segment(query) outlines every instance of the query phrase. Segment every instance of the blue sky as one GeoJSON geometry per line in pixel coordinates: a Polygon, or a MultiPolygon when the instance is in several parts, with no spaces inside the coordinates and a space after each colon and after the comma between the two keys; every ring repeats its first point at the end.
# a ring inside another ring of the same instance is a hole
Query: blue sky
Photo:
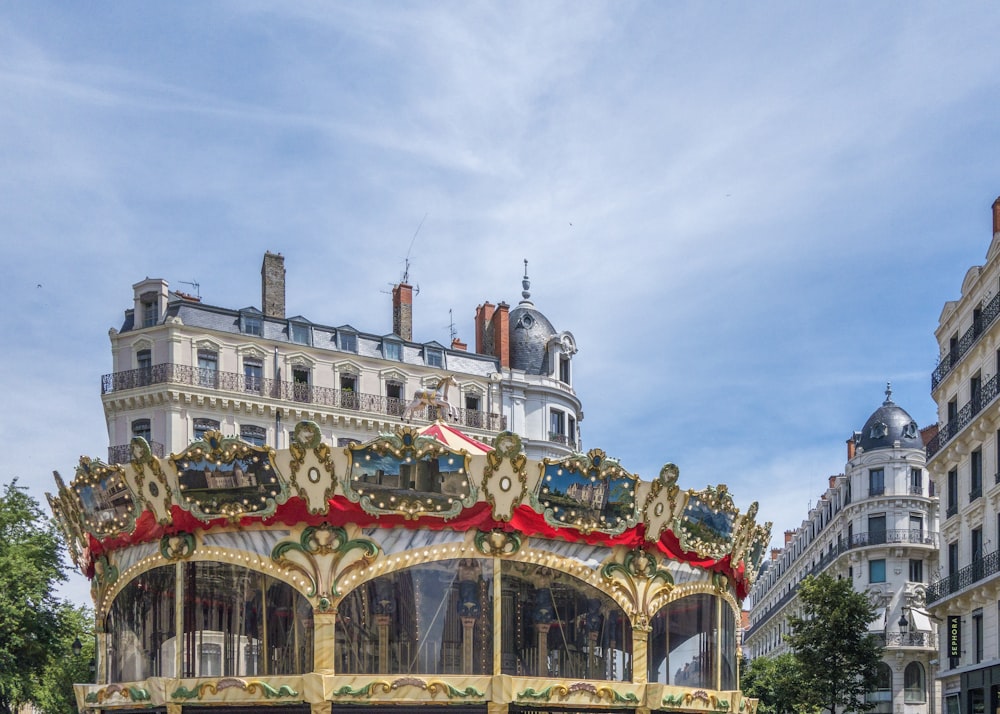
{"type": "MultiPolygon", "coordinates": [[[[798,524],[846,459],[845,441],[882,401],[884,384],[922,426],[937,420],[928,387],[938,353],[933,334],[944,301],[957,298],[967,268],[983,262],[991,237],[991,203],[1000,193],[1000,10],[988,3],[751,3],[202,3],[120,4],[7,3],[0,18],[0,214],[6,270],[0,285],[3,335],[0,483],[16,477],[38,498],[53,487],[51,470],[70,476],[80,455],[103,456],[107,446],[98,379],[112,368],[107,329],[119,326],[134,283],[146,276],[199,283],[205,301],[233,308],[260,304],[259,268],[265,249],[286,255],[288,313],[377,333],[392,330],[388,286],[400,278],[413,234],[410,277],[421,288],[414,307],[414,338],[448,343],[450,309],[460,337],[473,344],[473,308],[484,300],[518,302],[523,259],[528,258],[533,300],[558,328],[573,331],[579,346],[574,378],[585,408],[584,447],[600,447],[647,480],[667,461],[678,463],[684,488],[728,482],[741,509],[757,499],[776,536],[798,524]]],[[[81,577],[64,589],[74,599],[88,597],[81,577]]]]}

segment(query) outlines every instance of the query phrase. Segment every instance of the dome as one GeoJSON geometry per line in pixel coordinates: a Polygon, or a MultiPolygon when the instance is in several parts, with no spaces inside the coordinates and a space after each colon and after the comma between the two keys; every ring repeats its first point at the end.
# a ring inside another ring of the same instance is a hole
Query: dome
{"type": "Polygon", "coordinates": [[[530,282],[527,275],[527,261],[525,261],[525,273],[522,283],[522,301],[510,313],[509,319],[510,331],[510,352],[511,366],[515,369],[523,370],[529,374],[542,374],[550,371],[546,361],[547,346],[550,340],[557,332],[545,315],[536,309],[530,298],[530,282]]]}
{"type": "Polygon", "coordinates": [[[897,440],[901,448],[922,449],[924,446],[918,425],[906,411],[894,403],[891,398],[891,386],[887,384],[885,401],[869,418],[861,431],[854,436],[857,446],[867,451],[878,449],[892,448],[897,440]]]}

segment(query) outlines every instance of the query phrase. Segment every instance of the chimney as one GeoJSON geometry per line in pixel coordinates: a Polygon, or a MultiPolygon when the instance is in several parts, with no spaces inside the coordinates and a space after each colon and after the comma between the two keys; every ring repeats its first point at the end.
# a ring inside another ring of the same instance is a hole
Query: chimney
{"type": "Polygon", "coordinates": [[[856,443],[854,435],[846,440],[847,450],[847,460],[849,461],[855,458],[856,452],[856,443]]]}
{"type": "Polygon", "coordinates": [[[460,339],[456,337],[452,339],[451,348],[452,350],[467,351],[467,344],[460,340],[460,339]]]}
{"type": "Polygon", "coordinates": [[[262,311],[266,317],[285,319],[285,277],[284,258],[280,253],[276,254],[267,251],[264,257],[261,270],[262,286],[262,311]]]}
{"type": "Polygon", "coordinates": [[[787,547],[791,542],[795,531],[791,530],[785,530],[784,533],[784,543],[787,547]]]}
{"type": "Polygon", "coordinates": [[[487,339],[486,331],[494,313],[495,306],[488,302],[486,302],[476,308],[475,319],[475,350],[477,354],[492,354],[492,341],[487,339]]]}
{"type": "Polygon", "coordinates": [[[494,354],[499,360],[501,367],[506,368],[511,368],[510,351],[509,312],[509,305],[504,302],[500,302],[497,307],[492,320],[492,329],[494,345],[494,354]]]}
{"type": "Polygon", "coordinates": [[[412,285],[401,283],[394,286],[392,292],[393,314],[393,332],[406,341],[412,341],[412,285]]]}
{"type": "Polygon", "coordinates": [[[993,231],[994,235],[1000,232],[1000,196],[994,202],[992,206],[993,212],[993,231]]]}
{"type": "Polygon", "coordinates": [[[776,561],[778,558],[781,552],[781,550],[777,548],[772,548],[770,552],[770,556],[772,561],[776,561]]]}
{"type": "Polygon", "coordinates": [[[829,476],[829,488],[834,488],[836,483],[837,476],[833,475],[829,476]]]}

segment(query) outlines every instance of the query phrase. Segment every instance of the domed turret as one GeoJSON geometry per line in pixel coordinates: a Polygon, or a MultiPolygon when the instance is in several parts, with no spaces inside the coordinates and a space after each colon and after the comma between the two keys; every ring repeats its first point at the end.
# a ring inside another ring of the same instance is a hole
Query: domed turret
{"type": "Polygon", "coordinates": [[[522,282],[522,301],[510,313],[510,352],[511,366],[515,369],[523,370],[529,374],[544,374],[551,371],[551,367],[546,364],[547,355],[546,350],[548,343],[558,333],[548,319],[536,309],[530,298],[530,281],[527,274],[527,260],[525,260],[525,272],[522,282]]]}
{"type": "Polygon", "coordinates": [[[924,447],[918,425],[906,411],[894,403],[891,398],[891,385],[887,384],[885,401],[869,418],[861,431],[855,434],[855,444],[865,451],[890,448],[898,441],[901,448],[919,449],[924,447]]]}

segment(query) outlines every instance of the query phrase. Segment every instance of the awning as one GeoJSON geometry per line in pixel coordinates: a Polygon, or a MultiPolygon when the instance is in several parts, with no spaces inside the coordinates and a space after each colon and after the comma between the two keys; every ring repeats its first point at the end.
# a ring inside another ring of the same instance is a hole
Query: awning
{"type": "Polygon", "coordinates": [[[926,632],[933,631],[933,627],[930,619],[927,614],[914,610],[910,610],[910,627],[911,631],[915,631],[926,632]]]}
{"type": "Polygon", "coordinates": [[[886,629],[886,607],[880,607],[876,609],[876,614],[872,621],[869,623],[868,630],[870,632],[884,633],[886,629]]]}
{"type": "Polygon", "coordinates": [[[492,447],[471,437],[442,421],[438,420],[420,430],[419,435],[431,437],[453,450],[458,451],[463,450],[472,455],[482,455],[492,451],[492,447]]]}

